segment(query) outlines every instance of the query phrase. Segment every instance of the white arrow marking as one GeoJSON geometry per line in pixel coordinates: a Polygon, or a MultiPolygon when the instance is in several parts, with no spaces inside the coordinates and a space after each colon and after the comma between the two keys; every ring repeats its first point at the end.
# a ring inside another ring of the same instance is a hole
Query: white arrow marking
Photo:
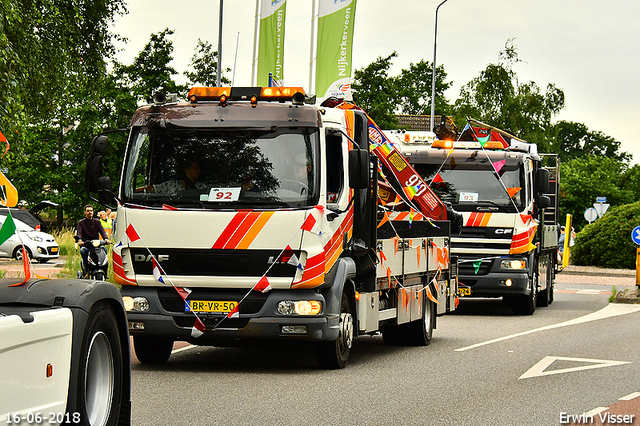
{"type": "Polygon", "coordinates": [[[519,377],[519,379],[523,379],[535,377],[579,371],[621,365],[630,363],[631,362],[591,359],[562,357],[546,356],[529,370],[519,377]],[[590,365],[586,365],[575,367],[546,371],[544,370],[547,368],[556,360],[580,362],[583,363],[593,363],[590,365]]]}
{"type": "Polygon", "coordinates": [[[636,239],[640,239],[640,230],[636,230],[636,239]]]}
{"type": "Polygon", "coordinates": [[[558,328],[571,325],[575,325],[583,323],[631,313],[640,311],[640,305],[632,304],[610,304],[598,311],[578,318],[560,323],[547,326],[514,334],[487,341],[454,350],[455,351],[464,351],[491,344],[540,331],[558,328]]]}

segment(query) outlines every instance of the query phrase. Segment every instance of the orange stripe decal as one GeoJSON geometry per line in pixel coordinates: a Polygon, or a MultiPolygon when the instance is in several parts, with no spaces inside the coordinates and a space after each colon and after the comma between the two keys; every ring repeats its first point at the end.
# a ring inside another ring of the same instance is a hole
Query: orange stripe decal
{"type": "Polygon", "coordinates": [[[237,249],[248,249],[251,244],[275,212],[271,211],[269,212],[262,212],[244,237],[240,242],[237,247],[237,249]]]}

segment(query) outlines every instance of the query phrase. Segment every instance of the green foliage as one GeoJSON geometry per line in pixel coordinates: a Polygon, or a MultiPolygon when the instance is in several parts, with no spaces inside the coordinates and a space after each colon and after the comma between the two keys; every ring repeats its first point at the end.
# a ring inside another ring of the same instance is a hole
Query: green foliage
{"type": "Polygon", "coordinates": [[[394,114],[394,108],[398,101],[398,97],[395,88],[394,81],[388,74],[392,58],[398,57],[395,51],[385,58],[381,57],[369,65],[359,70],[354,70],[354,79],[352,85],[354,101],[359,107],[363,108],[378,125],[382,129],[395,129],[398,121],[394,114]]]}
{"type": "Polygon", "coordinates": [[[499,53],[500,62],[496,64],[489,64],[479,75],[461,89],[460,97],[454,104],[454,117],[457,124],[460,128],[464,127],[467,117],[471,117],[505,130],[509,131],[519,137],[531,142],[537,143],[541,152],[546,152],[550,146],[548,132],[552,127],[551,120],[565,105],[564,92],[553,84],[548,84],[544,94],[537,84],[531,81],[522,84],[518,82],[517,74],[513,70],[513,65],[519,62],[517,50],[510,38],[505,45],[505,50],[499,53]]]}
{"type": "Polygon", "coordinates": [[[179,85],[172,79],[178,72],[169,64],[173,59],[173,42],[170,38],[175,32],[167,28],[161,32],[150,36],[150,40],[130,65],[116,64],[115,75],[123,79],[123,85],[130,87],[138,102],[151,103],[153,94],[159,91],[166,93],[183,93],[187,86],[179,85]]]}
{"type": "Polygon", "coordinates": [[[606,196],[609,204],[613,206],[630,203],[637,199],[637,195],[626,189],[623,184],[626,165],[613,158],[598,156],[586,156],[577,158],[561,164],[560,202],[560,209],[563,216],[569,213],[574,216],[574,228],[579,229],[586,224],[583,213],[588,208],[592,206],[598,196],[606,196]]]}
{"type": "Polygon", "coordinates": [[[572,248],[571,255],[572,262],[577,265],[599,266],[609,268],[620,268],[635,269],[636,251],[637,246],[631,241],[631,231],[640,224],[640,202],[633,203],[610,208],[604,216],[593,223],[586,226],[577,235],[575,244],[572,248]]]}
{"type": "MultiPolygon", "coordinates": [[[[355,71],[352,85],[355,104],[364,109],[378,125],[382,129],[397,129],[398,120],[395,114],[406,114],[429,115],[431,106],[432,76],[432,63],[422,60],[416,64],[411,63],[409,69],[403,69],[398,76],[389,76],[389,70],[392,64],[392,59],[398,57],[395,51],[387,57],[378,57],[374,62],[363,68],[355,71]]],[[[436,114],[447,113],[450,107],[443,93],[453,84],[445,81],[447,76],[443,66],[438,66],[436,76],[436,114]]]]}
{"type": "Polygon", "coordinates": [[[580,123],[564,121],[560,121],[553,126],[553,141],[551,146],[551,150],[559,155],[561,161],[567,161],[575,158],[592,155],[613,158],[621,162],[629,163],[631,156],[628,152],[620,152],[621,147],[621,143],[613,138],[598,131],[589,131],[586,125],[580,123]]]}
{"type": "MultiPolygon", "coordinates": [[[[204,42],[198,39],[196,51],[192,57],[189,65],[195,70],[192,72],[188,71],[183,74],[189,79],[188,86],[196,86],[215,87],[217,83],[218,52],[213,50],[213,46],[209,42],[204,42]]],[[[231,80],[221,75],[221,82],[225,84],[231,84],[231,80]]],[[[227,72],[231,71],[230,67],[223,70],[227,72]]]]}

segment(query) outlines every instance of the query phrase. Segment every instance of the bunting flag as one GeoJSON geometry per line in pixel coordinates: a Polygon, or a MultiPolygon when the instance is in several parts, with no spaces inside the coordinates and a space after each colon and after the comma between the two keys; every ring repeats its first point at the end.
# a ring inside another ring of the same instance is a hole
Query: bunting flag
{"type": "Polygon", "coordinates": [[[15,222],[14,221],[10,210],[8,209],[6,218],[0,230],[0,245],[7,241],[11,236],[15,234],[16,230],[15,222]]]}
{"type": "Polygon", "coordinates": [[[507,188],[507,191],[511,199],[512,198],[521,190],[521,187],[514,187],[510,188],[507,188]]]}
{"type": "Polygon", "coordinates": [[[388,212],[384,212],[384,216],[383,217],[377,226],[377,228],[380,228],[385,222],[389,221],[388,212]]]}
{"type": "Polygon", "coordinates": [[[501,176],[500,172],[506,163],[506,160],[503,160],[495,162],[492,163],[494,168],[496,172],[497,173],[501,176]]]}
{"type": "Polygon", "coordinates": [[[163,284],[165,284],[165,283],[162,277],[161,270],[157,262],[156,261],[155,257],[152,257],[152,269],[154,278],[158,281],[163,284]]]}
{"type": "Polygon", "coordinates": [[[179,209],[177,208],[167,204],[163,204],[162,206],[162,210],[169,210],[176,211],[179,209]]]}
{"type": "Polygon", "coordinates": [[[282,86],[284,76],[283,72],[286,10],[286,0],[260,0],[260,21],[258,51],[257,84],[260,87],[265,87],[269,85],[269,74],[271,73],[274,85],[282,86]]]}
{"type": "Polygon", "coordinates": [[[485,137],[477,137],[477,139],[481,146],[482,147],[484,148],[485,144],[489,141],[490,137],[490,134],[485,137]]]}
{"type": "Polygon", "coordinates": [[[473,261],[472,264],[474,269],[474,273],[477,275],[481,266],[482,262],[482,260],[475,260],[477,261],[473,261]]]}
{"type": "Polygon", "coordinates": [[[253,290],[265,293],[271,290],[272,288],[270,283],[266,276],[263,276],[253,288],[253,290]]]}
{"type": "Polygon", "coordinates": [[[229,318],[239,318],[239,311],[240,301],[227,315],[226,317],[229,318]]]}
{"type": "Polygon", "coordinates": [[[129,224],[125,232],[131,243],[140,239],[140,237],[134,227],[133,224],[129,224]]]}
{"type": "Polygon", "coordinates": [[[413,199],[420,190],[421,189],[421,185],[417,185],[419,186],[411,186],[403,187],[404,193],[408,196],[410,200],[414,200],[413,199]]]}
{"type": "Polygon", "coordinates": [[[353,35],[356,7],[356,0],[320,0],[318,12],[317,46],[316,57],[316,88],[315,93],[321,98],[333,97],[344,98],[350,86],[352,69],[352,53],[353,35]]]}
{"type": "Polygon", "coordinates": [[[193,338],[197,338],[203,335],[203,334],[206,329],[206,328],[204,324],[196,315],[194,326],[193,326],[191,331],[191,335],[193,338]]]}
{"type": "Polygon", "coordinates": [[[440,174],[441,173],[436,173],[436,174],[432,180],[432,183],[443,183],[444,181],[440,174]]]}
{"type": "Polygon", "coordinates": [[[416,213],[414,209],[412,208],[410,208],[409,219],[409,228],[411,228],[412,224],[414,218],[416,213]]]}

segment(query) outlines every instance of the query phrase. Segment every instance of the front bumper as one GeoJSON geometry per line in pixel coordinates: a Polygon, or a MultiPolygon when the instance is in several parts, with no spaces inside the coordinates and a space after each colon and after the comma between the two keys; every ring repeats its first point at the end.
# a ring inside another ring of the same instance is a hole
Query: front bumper
{"type": "Polygon", "coordinates": [[[458,279],[460,288],[470,288],[471,294],[464,297],[500,297],[518,295],[529,295],[531,291],[529,287],[529,272],[528,268],[518,270],[504,269],[500,269],[500,263],[503,258],[497,258],[483,260],[481,265],[475,264],[470,260],[460,260],[459,274],[458,279]]]}
{"type": "MultiPolygon", "coordinates": [[[[158,337],[189,341],[198,344],[235,341],[263,340],[316,341],[336,340],[339,332],[339,315],[328,316],[323,314],[308,316],[278,314],[276,308],[279,301],[286,300],[319,300],[325,310],[326,304],[323,296],[312,290],[273,290],[265,294],[252,292],[253,299],[248,298],[239,305],[239,318],[227,318],[225,313],[197,313],[198,318],[204,323],[206,329],[200,337],[194,339],[192,332],[196,319],[194,312],[185,312],[182,308],[184,304],[175,290],[168,289],[176,294],[173,296],[165,288],[130,286],[122,286],[121,293],[123,297],[145,297],[149,304],[149,310],[145,312],[127,311],[130,335],[135,336],[158,337]],[[296,326],[297,332],[292,334],[283,331],[284,326],[296,326]],[[300,327],[305,328],[303,333],[300,327]]],[[[194,289],[188,298],[192,300],[239,300],[242,296],[236,291],[194,289]]]]}

